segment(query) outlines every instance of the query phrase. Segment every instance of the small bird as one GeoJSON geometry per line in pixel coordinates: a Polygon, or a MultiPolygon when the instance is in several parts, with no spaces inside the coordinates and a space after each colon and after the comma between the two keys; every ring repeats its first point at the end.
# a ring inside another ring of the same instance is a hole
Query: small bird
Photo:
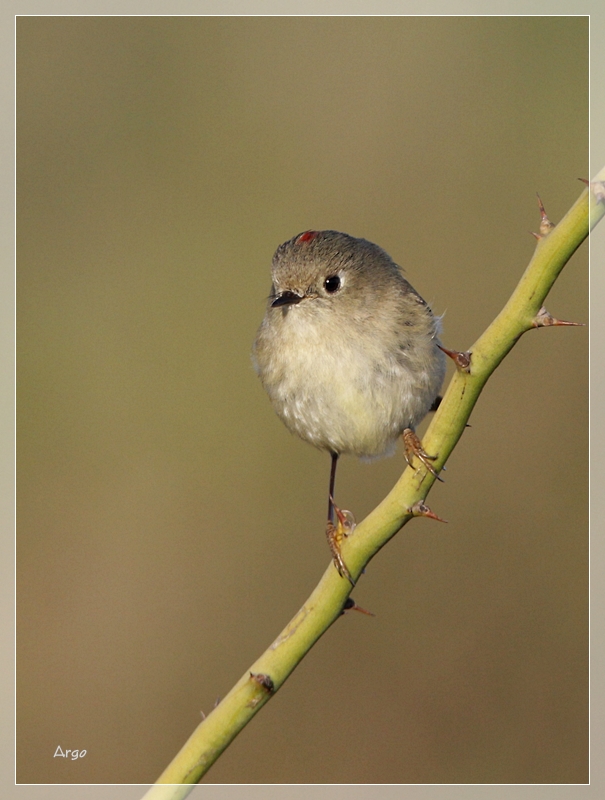
{"type": "Polygon", "coordinates": [[[341,576],[355,584],[340,554],[341,539],[352,520],[333,503],[337,459],[347,453],[367,460],[392,454],[399,437],[403,435],[406,460],[411,463],[414,455],[436,476],[431,462],[435,457],[426,453],[414,430],[436,401],[445,373],[445,357],[439,343],[440,320],[402,274],[400,268],[383,249],[369,241],[332,230],[318,231],[308,230],[280,245],[273,256],[271,295],[252,350],[255,367],[276,412],[291,432],[331,455],[327,534],[334,562],[341,576]]]}

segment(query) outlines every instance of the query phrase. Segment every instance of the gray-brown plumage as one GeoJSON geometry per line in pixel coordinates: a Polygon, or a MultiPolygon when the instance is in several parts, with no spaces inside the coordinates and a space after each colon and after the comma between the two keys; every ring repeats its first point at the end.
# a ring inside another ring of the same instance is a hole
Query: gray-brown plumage
{"type": "Polygon", "coordinates": [[[402,275],[399,268],[385,251],[371,242],[333,231],[308,232],[299,235],[280,246],[273,257],[273,284],[267,310],[255,342],[254,355],[257,371],[278,415],[292,432],[318,447],[332,452],[370,458],[390,453],[405,428],[414,428],[428,412],[440,389],[445,370],[445,356],[437,346],[438,322],[426,303],[402,275]]]}

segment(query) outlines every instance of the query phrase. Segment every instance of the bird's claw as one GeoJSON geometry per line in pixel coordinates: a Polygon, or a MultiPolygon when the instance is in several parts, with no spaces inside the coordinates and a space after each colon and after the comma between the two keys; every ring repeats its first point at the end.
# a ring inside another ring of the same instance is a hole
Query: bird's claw
{"type": "Polygon", "coordinates": [[[430,455],[425,451],[419,438],[412,429],[406,428],[403,433],[404,451],[406,461],[410,467],[413,467],[413,457],[416,456],[431,474],[438,480],[443,482],[443,480],[436,471],[431,462],[435,460],[437,456],[430,455]]]}
{"type": "Polygon", "coordinates": [[[336,525],[329,519],[326,528],[326,534],[333,559],[334,564],[341,577],[345,578],[350,582],[353,587],[356,585],[343,559],[341,552],[341,547],[343,539],[352,533],[356,524],[352,513],[347,510],[342,510],[335,505],[332,498],[330,498],[336,517],[336,525]]]}

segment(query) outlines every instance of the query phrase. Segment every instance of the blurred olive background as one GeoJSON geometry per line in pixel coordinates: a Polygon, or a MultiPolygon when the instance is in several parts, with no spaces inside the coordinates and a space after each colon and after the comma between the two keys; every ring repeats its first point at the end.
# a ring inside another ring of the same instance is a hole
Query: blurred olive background
{"type": "MultiPolygon", "coordinates": [[[[202,717],[270,643],[306,599],[330,560],[323,528],[330,458],[291,436],[274,414],[251,365],[250,348],[269,292],[271,255],[278,243],[307,228],[333,228],[376,241],[390,253],[437,313],[445,313],[443,342],[451,348],[468,349],[505,303],[533,252],[539,190],[551,218],[557,222],[583,189],[577,178],[588,176],[588,21],[580,17],[388,18],[20,17],[17,23],[18,230],[18,781],[36,783],[153,782],[202,717]],[[58,746],[88,751],[80,761],[52,757],[58,746]]],[[[450,524],[414,520],[371,563],[353,596],[377,617],[348,613],[323,637],[280,691],[233,743],[205,778],[213,783],[574,783],[587,781],[587,331],[559,328],[527,333],[490,381],[429,505],[450,524]]],[[[405,465],[401,454],[369,465],[345,457],[338,468],[337,501],[361,519],[390,489],[405,465]]],[[[548,301],[549,311],[565,319],[587,321],[587,247],[567,265],[548,301]]]]}

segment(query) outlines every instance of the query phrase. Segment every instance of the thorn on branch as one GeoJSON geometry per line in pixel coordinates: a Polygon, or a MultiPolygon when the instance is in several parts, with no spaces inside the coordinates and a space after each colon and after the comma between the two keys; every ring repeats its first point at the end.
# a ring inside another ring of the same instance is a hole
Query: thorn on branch
{"type": "Polygon", "coordinates": [[[590,181],[583,178],[578,179],[585,184],[592,192],[594,196],[597,203],[601,203],[605,202],[605,181],[590,181]]]}
{"type": "Polygon", "coordinates": [[[530,232],[532,236],[533,236],[539,241],[549,233],[555,226],[550,220],[547,215],[543,204],[539,194],[537,192],[538,204],[540,212],[541,220],[539,228],[539,234],[534,232],[530,232]]]}
{"type": "Polygon", "coordinates": [[[257,674],[250,672],[251,679],[264,689],[270,694],[275,691],[274,683],[270,676],[266,674],[258,673],[257,674]]]}
{"type": "Polygon", "coordinates": [[[550,220],[547,215],[544,206],[540,197],[537,192],[538,203],[541,219],[539,230],[542,235],[543,236],[547,235],[555,226],[550,220]]]}
{"type": "Polygon", "coordinates": [[[466,373],[470,373],[471,355],[471,351],[460,352],[462,351],[449,350],[441,345],[437,345],[446,355],[452,359],[459,370],[466,373]]]}
{"type": "MultiPolygon", "coordinates": [[[[273,681],[269,675],[259,673],[257,674],[250,672],[250,679],[262,689],[266,695],[272,695],[275,690],[273,681]]],[[[262,695],[257,695],[249,700],[247,704],[248,708],[256,708],[262,700],[262,695]]]]}
{"type": "Polygon", "coordinates": [[[585,323],[582,323],[559,320],[555,318],[548,312],[543,305],[532,322],[532,327],[537,328],[541,327],[560,326],[585,326],[585,323]]]}
{"type": "Polygon", "coordinates": [[[354,610],[367,615],[374,617],[375,615],[374,613],[368,610],[362,608],[356,604],[352,597],[348,597],[344,604],[343,609],[341,613],[342,614],[349,610],[354,610]]]}
{"type": "Polygon", "coordinates": [[[338,520],[338,526],[341,530],[341,537],[348,537],[355,531],[356,523],[353,513],[349,510],[345,509],[340,509],[334,502],[332,495],[330,495],[330,499],[338,520]]]}
{"type": "Polygon", "coordinates": [[[422,500],[420,500],[407,510],[415,517],[421,516],[442,522],[447,523],[447,520],[440,517],[433,512],[431,510],[422,500]]]}

